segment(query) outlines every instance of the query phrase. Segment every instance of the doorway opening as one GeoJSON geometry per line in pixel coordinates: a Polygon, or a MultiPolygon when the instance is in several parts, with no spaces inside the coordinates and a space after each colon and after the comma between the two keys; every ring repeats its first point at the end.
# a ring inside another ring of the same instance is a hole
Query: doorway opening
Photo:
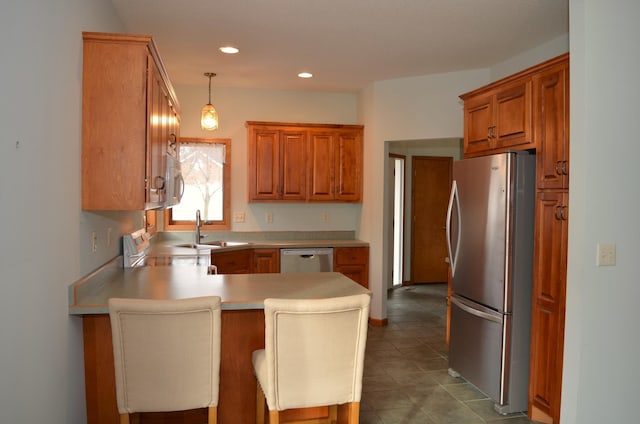
{"type": "Polygon", "coordinates": [[[393,216],[392,220],[393,234],[393,255],[392,278],[392,287],[400,287],[403,283],[403,273],[404,251],[403,247],[404,241],[404,229],[405,175],[405,157],[397,155],[390,155],[393,171],[393,216]]]}

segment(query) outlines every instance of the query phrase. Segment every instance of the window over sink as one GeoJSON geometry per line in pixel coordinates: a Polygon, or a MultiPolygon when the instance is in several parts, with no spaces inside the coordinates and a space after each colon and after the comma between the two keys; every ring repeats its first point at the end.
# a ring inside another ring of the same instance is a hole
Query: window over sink
{"type": "Polygon", "coordinates": [[[230,229],[230,190],[231,139],[223,138],[181,138],[179,144],[179,155],[185,190],[180,204],[166,210],[164,216],[164,222],[165,230],[192,230],[195,225],[196,210],[200,210],[203,223],[201,230],[223,230],[230,229]]]}

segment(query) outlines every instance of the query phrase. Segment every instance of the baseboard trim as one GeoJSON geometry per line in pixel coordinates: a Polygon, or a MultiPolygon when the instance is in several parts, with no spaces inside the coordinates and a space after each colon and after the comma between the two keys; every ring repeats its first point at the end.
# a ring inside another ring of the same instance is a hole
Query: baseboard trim
{"type": "Polygon", "coordinates": [[[388,325],[388,321],[387,318],[381,319],[379,319],[369,318],[369,323],[371,326],[378,327],[383,327],[388,325]]]}

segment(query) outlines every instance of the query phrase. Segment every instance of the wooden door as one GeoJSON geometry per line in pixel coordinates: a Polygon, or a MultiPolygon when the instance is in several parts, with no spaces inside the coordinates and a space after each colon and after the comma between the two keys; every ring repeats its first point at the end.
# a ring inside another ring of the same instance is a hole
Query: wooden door
{"type": "Polygon", "coordinates": [[[242,250],[223,252],[212,252],[211,257],[211,264],[216,266],[218,274],[250,274],[253,270],[252,261],[253,255],[251,250],[246,250],[242,250]]]}
{"type": "Polygon", "coordinates": [[[334,151],[335,157],[335,199],[342,201],[360,201],[362,188],[362,171],[363,143],[361,131],[348,131],[339,133],[336,138],[334,151]]]}
{"type": "Polygon", "coordinates": [[[280,270],[279,253],[279,249],[263,248],[265,249],[257,249],[253,250],[253,273],[278,273],[280,270]]]}
{"type": "Polygon", "coordinates": [[[310,133],[308,161],[309,167],[309,200],[322,200],[329,201],[334,199],[334,140],[335,134],[331,132],[317,132],[315,131],[310,133]]]}
{"type": "Polygon", "coordinates": [[[529,394],[529,414],[533,420],[551,424],[559,422],[563,359],[564,337],[566,268],[567,246],[568,193],[563,191],[553,192],[542,191],[537,194],[536,209],[536,221],[532,315],[529,394]]]}
{"type": "Polygon", "coordinates": [[[446,211],[450,192],[452,173],[452,157],[422,157],[414,156],[412,160],[412,219],[411,242],[411,283],[425,283],[446,282],[448,264],[444,261],[447,256],[445,230],[446,211]]]}
{"type": "Polygon", "coordinates": [[[146,168],[147,166],[146,176],[147,180],[146,185],[146,201],[155,204],[159,204],[165,202],[166,184],[164,161],[165,146],[164,141],[168,111],[167,97],[169,96],[165,94],[162,80],[150,54],[148,57],[148,74],[149,82],[147,93],[149,105],[148,128],[146,145],[147,153],[146,168]]]}
{"type": "Polygon", "coordinates": [[[491,134],[495,139],[495,148],[503,148],[533,144],[532,117],[532,81],[528,78],[523,81],[519,81],[508,85],[496,92],[494,112],[494,129],[491,134]]]}
{"type": "Polygon", "coordinates": [[[279,131],[275,130],[256,129],[251,132],[249,140],[249,200],[274,200],[279,198],[278,188],[280,183],[279,162],[280,149],[279,135],[279,131]]]}
{"type": "Polygon", "coordinates": [[[568,188],[569,134],[569,99],[568,66],[565,62],[533,77],[534,97],[534,108],[536,115],[541,117],[536,122],[534,136],[539,147],[536,173],[538,182],[538,189],[561,189],[568,188]]]}
{"type": "Polygon", "coordinates": [[[470,153],[486,151],[492,148],[491,139],[489,135],[490,128],[493,124],[493,100],[492,92],[472,98],[465,99],[464,108],[464,126],[465,130],[464,139],[464,150],[465,154],[470,153]]]}
{"type": "Polygon", "coordinates": [[[280,191],[282,200],[306,200],[306,169],[307,137],[306,132],[297,130],[295,131],[282,131],[281,136],[281,154],[280,158],[281,186],[280,191]]]}

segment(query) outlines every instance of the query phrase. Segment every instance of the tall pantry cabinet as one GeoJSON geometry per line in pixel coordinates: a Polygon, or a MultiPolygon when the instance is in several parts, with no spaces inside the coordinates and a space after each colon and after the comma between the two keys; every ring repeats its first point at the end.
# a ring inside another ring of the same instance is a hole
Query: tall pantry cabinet
{"type": "Polygon", "coordinates": [[[163,207],[166,203],[167,165],[166,154],[176,155],[179,132],[179,110],[176,96],[151,36],[83,32],[82,166],[82,209],[87,210],[143,210],[163,207]]]}
{"type": "Polygon", "coordinates": [[[560,416],[564,337],[568,224],[569,168],[569,67],[567,59],[548,68],[534,76],[534,107],[540,117],[534,127],[534,137],[538,143],[535,244],[534,249],[534,274],[529,395],[529,414],[532,419],[544,423],[558,423],[560,416]]]}
{"type": "Polygon", "coordinates": [[[465,136],[464,145],[464,157],[487,155],[512,150],[528,150],[536,153],[536,197],[530,362],[528,415],[535,421],[550,424],[559,424],[564,341],[565,297],[567,253],[569,175],[569,55],[564,54],[501,80],[460,96],[464,101],[465,136]]]}

